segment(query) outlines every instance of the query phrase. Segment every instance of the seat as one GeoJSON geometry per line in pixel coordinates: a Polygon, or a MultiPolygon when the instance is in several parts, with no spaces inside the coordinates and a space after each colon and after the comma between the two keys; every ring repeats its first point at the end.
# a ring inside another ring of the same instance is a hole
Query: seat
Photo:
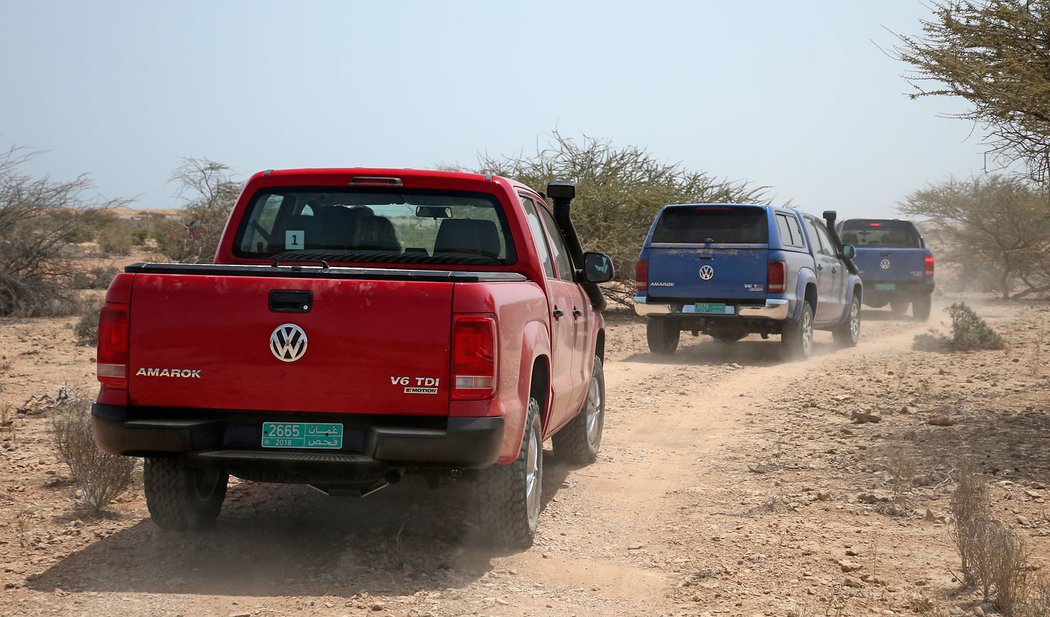
{"type": "Polygon", "coordinates": [[[445,253],[466,253],[482,255],[487,257],[498,258],[500,251],[500,241],[498,229],[493,222],[482,220],[452,219],[444,219],[439,228],[434,247],[434,254],[445,253]]]}
{"type": "Polygon", "coordinates": [[[328,206],[319,210],[317,216],[324,242],[323,248],[330,249],[347,249],[352,247],[356,234],[357,218],[350,208],[339,206],[328,206]]]}
{"type": "Polygon", "coordinates": [[[359,250],[372,250],[401,251],[401,245],[397,238],[395,229],[388,218],[371,215],[357,217],[353,248],[359,250]]]}

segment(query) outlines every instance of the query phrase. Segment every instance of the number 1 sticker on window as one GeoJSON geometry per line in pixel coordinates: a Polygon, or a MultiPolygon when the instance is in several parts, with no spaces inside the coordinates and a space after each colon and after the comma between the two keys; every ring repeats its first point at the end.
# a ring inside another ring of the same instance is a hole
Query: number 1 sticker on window
{"type": "Polygon", "coordinates": [[[285,250],[300,250],[304,249],[305,245],[304,237],[306,233],[302,230],[286,230],[285,245],[285,250]]]}

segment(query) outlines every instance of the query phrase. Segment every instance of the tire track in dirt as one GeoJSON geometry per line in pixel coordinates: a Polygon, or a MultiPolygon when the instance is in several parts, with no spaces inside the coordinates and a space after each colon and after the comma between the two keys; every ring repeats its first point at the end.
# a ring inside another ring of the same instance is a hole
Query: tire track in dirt
{"type": "MultiPolygon", "coordinates": [[[[669,496],[704,479],[704,484],[718,481],[709,461],[716,449],[733,447],[744,435],[748,414],[774,410],[770,401],[787,389],[797,388],[808,379],[820,379],[823,367],[841,363],[861,363],[868,356],[890,354],[910,349],[913,336],[936,323],[887,320],[878,312],[874,320],[865,324],[866,335],[855,349],[837,349],[830,341],[830,333],[818,333],[816,355],[806,362],[785,363],[778,360],[779,341],[750,337],[729,347],[704,338],[697,344],[686,343],[674,357],[660,358],[647,353],[634,353],[622,358],[610,358],[606,365],[608,415],[602,455],[594,466],[569,473],[572,491],[560,491],[541,522],[540,551],[530,551],[506,558],[503,567],[520,569],[525,577],[548,585],[579,586],[589,582],[595,595],[615,602],[596,607],[594,614],[609,614],[612,607],[624,615],[673,611],[669,590],[675,583],[666,555],[658,555],[648,547],[667,543],[665,524],[676,516],[676,504],[669,496]],[[555,553],[550,536],[561,532],[575,536],[573,550],[555,553]],[[591,513],[572,529],[565,530],[561,514],[565,510],[591,513]],[[609,535],[592,529],[615,530],[609,535]]],[[[705,486],[710,495],[718,495],[717,486],[705,486]]]]}

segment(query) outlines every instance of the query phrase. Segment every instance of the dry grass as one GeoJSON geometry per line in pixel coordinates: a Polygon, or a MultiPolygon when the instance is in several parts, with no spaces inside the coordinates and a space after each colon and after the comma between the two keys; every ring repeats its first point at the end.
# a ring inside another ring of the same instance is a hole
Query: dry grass
{"type": "Polygon", "coordinates": [[[951,499],[953,519],[950,534],[959,552],[966,581],[979,586],[986,602],[991,601],[1002,614],[1008,616],[1026,614],[1022,610],[1031,594],[1028,583],[1028,551],[1023,537],[1007,527],[992,514],[986,482],[969,467],[963,467],[960,471],[956,490],[951,499]]]}
{"type": "Polygon", "coordinates": [[[101,509],[132,485],[135,458],[116,456],[100,451],[95,442],[89,414],[90,401],[78,393],[72,392],[56,401],[51,410],[54,446],[61,460],[68,465],[74,482],[84,493],[83,501],[97,511],[101,509]]]}

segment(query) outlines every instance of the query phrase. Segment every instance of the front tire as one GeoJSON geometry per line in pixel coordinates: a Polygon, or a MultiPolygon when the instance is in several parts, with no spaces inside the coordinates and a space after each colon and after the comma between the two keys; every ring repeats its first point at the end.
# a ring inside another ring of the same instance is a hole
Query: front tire
{"type": "Polygon", "coordinates": [[[781,342],[784,355],[788,360],[802,360],[807,359],[812,355],[813,341],[813,310],[808,301],[802,303],[801,313],[798,320],[789,320],[785,322],[781,342]]]}
{"type": "Polygon", "coordinates": [[[579,413],[552,438],[554,452],[561,459],[571,464],[580,466],[592,464],[597,458],[603,432],[605,412],[605,387],[603,365],[597,355],[594,359],[591,379],[587,397],[579,413]]]}
{"type": "Polygon", "coordinates": [[[479,525],[487,541],[497,546],[516,548],[527,548],[531,546],[537,529],[540,510],[543,463],[542,433],[539,404],[535,398],[530,398],[523,437],[517,458],[511,464],[503,465],[497,464],[479,471],[478,482],[478,503],[479,525]]]}
{"type": "Polygon", "coordinates": [[[160,528],[185,531],[202,529],[213,523],[220,512],[225,496],[229,477],[227,473],[217,470],[192,468],[183,464],[176,458],[146,458],[144,462],[144,491],[151,518],[160,528]]]}
{"type": "Polygon", "coordinates": [[[676,351],[680,338],[681,333],[675,322],[669,319],[647,319],[647,341],[650,352],[659,355],[671,355],[676,351]]]}
{"type": "Polygon", "coordinates": [[[857,345],[859,341],[861,328],[860,317],[860,300],[855,294],[851,301],[846,321],[838,326],[833,331],[833,336],[835,343],[842,347],[852,347],[857,345]]]}

